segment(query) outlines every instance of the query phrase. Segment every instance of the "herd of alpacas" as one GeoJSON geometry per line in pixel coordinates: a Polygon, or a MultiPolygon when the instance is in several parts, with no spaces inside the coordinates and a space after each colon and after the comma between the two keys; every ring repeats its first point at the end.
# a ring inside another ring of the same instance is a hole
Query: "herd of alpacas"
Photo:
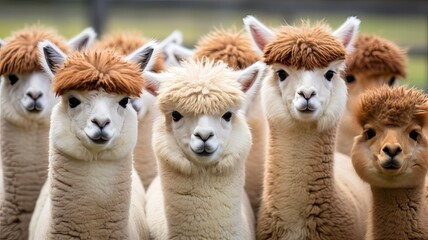
{"type": "Polygon", "coordinates": [[[38,25],[15,32],[0,42],[1,103],[0,239],[213,239],[245,240],[250,239],[329,239],[333,240],[386,239],[428,239],[428,142],[426,124],[428,120],[428,95],[421,90],[399,85],[406,76],[406,52],[392,42],[377,36],[358,34],[360,19],[351,16],[335,31],[324,22],[303,21],[299,26],[285,25],[271,28],[252,16],[243,18],[244,29],[216,29],[203,36],[191,50],[182,45],[183,35],[177,30],[159,42],[135,32],[110,33],[100,37],[89,27],[67,41],[51,29],[38,25]]]}

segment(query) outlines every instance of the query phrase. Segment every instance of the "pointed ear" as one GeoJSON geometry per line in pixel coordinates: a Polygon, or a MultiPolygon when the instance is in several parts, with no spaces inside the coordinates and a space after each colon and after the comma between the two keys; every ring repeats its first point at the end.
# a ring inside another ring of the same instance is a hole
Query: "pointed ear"
{"type": "Polygon", "coordinates": [[[259,61],[241,71],[237,81],[241,84],[241,90],[244,92],[248,93],[248,91],[253,90],[255,86],[256,90],[259,86],[260,82],[263,77],[266,66],[265,64],[259,61]]]}
{"type": "Polygon", "coordinates": [[[161,73],[156,73],[148,71],[144,71],[143,73],[143,77],[145,81],[145,90],[146,90],[151,94],[154,96],[156,96],[158,95],[158,91],[160,87],[161,82],[161,73]]]}
{"type": "Polygon", "coordinates": [[[353,51],[353,47],[354,41],[357,35],[361,21],[358,18],[354,17],[349,17],[338,29],[333,32],[333,35],[337,37],[343,44],[344,45],[347,52],[351,52],[353,51]]]}
{"type": "Polygon", "coordinates": [[[255,49],[261,54],[263,53],[263,50],[266,45],[271,41],[275,34],[272,30],[259,21],[254,17],[250,15],[243,19],[244,24],[247,32],[252,40],[255,49]]]}
{"type": "Polygon", "coordinates": [[[194,51],[183,46],[179,44],[177,44],[171,43],[170,45],[163,49],[163,51],[165,59],[165,65],[168,66],[179,66],[181,61],[189,58],[193,57],[194,51]]]}
{"type": "Polygon", "coordinates": [[[66,58],[66,54],[61,51],[56,45],[47,40],[38,43],[38,47],[40,59],[40,62],[44,71],[52,78],[53,78],[56,70],[56,67],[63,65],[66,58]]]}
{"type": "Polygon", "coordinates": [[[125,60],[136,64],[139,64],[141,72],[146,71],[151,71],[153,68],[155,64],[156,60],[159,56],[158,51],[159,53],[159,49],[156,42],[156,41],[151,40],[153,41],[149,41],[141,47],[126,57],[125,60]]]}
{"type": "Polygon", "coordinates": [[[89,48],[93,43],[95,40],[97,35],[95,31],[90,27],[89,27],[85,29],[80,33],[68,41],[68,45],[69,45],[72,51],[76,51],[85,50],[89,48]]]}
{"type": "Polygon", "coordinates": [[[163,49],[168,46],[168,45],[172,43],[175,44],[181,44],[182,42],[182,34],[179,30],[175,30],[167,37],[162,41],[159,44],[159,48],[163,49]]]}

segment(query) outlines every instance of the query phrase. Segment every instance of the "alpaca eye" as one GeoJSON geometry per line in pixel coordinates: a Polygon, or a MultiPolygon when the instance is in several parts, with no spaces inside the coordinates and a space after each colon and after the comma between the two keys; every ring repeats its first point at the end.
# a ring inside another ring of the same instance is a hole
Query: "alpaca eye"
{"type": "Polygon", "coordinates": [[[73,97],[70,97],[68,101],[69,103],[70,108],[74,108],[78,106],[81,102],[81,101],[77,99],[78,98],[71,96],[73,97]]]}
{"type": "Polygon", "coordinates": [[[8,74],[8,78],[9,80],[11,85],[14,85],[19,79],[16,75],[12,74],[10,74],[9,76],[8,74]]]}
{"type": "Polygon", "coordinates": [[[388,84],[391,88],[395,83],[396,78],[394,77],[393,77],[389,80],[388,84]]]}
{"type": "Polygon", "coordinates": [[[288,73],[286,71],[282,70],[278,70],[277,73],[280,80],[280,81],[284,81],[288,76],[288,73]]]}
{"type": "Polygon", "coordinates": [[[127,105],[129,101],[129,97],[124,97],[123,99],[119,101],[119,105],[124,108],[126,108],[127,105]]]}
{"type": "Polygon", "coordinates": [[[409,133],[409,137],[413,139],[415,141],[417,141],[419,134],[417,131],[414,130],[409,133]]]}
{"type": "Polygon", "coordinates": [[[332,81],[331,80],[333,77],[335,73],[334,71],[330,70],[326,72],[324,76],[328,81],[332,81]]]}
{"type": "Polygon", "coordinates": [[[368,140],[376,136],[376,132],[372,129],[368,129],[365,133],[366,136],[368,140]]]}
{"type": "Polygon", "coordinates": [[[231,112],[227,112],[221,117],[227,122],[229,122],[232,116],[232,113],[231,112]]]}
{"type": "Polygon", "coordinates": [[[347,83],[353,83],[355,81],[355,77],[352,75],[346,75],[345,80],[347,83]]]}
{"type": "Polygon", "coordinates": [[[178,121],[183,117],[178,111],[173,111],[172,113],[172,117],[173,121],[177,122],[178,121]]]}

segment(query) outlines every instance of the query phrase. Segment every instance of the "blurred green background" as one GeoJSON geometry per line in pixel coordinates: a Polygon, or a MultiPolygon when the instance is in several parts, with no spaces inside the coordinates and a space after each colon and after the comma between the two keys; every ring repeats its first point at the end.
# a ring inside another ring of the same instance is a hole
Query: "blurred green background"
{"type": "Polygon", "coordinates": [[[334,28],[338,27],[348,16],[357,16],[362,21],[360,32],[374,34],[389,39],[409,51],[408,76],[405,83],[428,91],[427,55],[428,35],[428,1],[399,1],[375,0],[368,2],[349,0],[338,1],[318,0],[285,1],[271,0],[258,1],[254,0],[206,0],[168,1],[124,0],[120,1],[94,0],[82,1],[78,0],[35,1],[3,0],[0,4],[0,38],[4,39],[14,31],[18,30],[27,25],[38,23],[56,28],[60,34],[68,38],[73,36],[88,26],[93,26],[101,33],[124,30],[138,30],[145,36],[161,40],[176,29],[182,30],[184,40],[184,45],[192,48],[198,38],[216,27],[243,27],[242,18],[248,15],[253,15],[269,26],[275,27],[285,22],[292,24],[303,19],[319,20],[323,19],[334,28]]]}

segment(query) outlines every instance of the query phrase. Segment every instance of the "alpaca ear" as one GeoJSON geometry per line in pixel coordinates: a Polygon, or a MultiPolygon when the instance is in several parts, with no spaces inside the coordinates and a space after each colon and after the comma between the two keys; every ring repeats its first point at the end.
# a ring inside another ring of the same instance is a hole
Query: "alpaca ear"
{"type": "Polygon", "coordinates": [[[159,48],[163,49],[168,46],[168,45],[173,43],[174,44],[178,44],[178,45],[182,43],[182,34],[179,30],[175,30],[167,37],[162,41],[159,44],[159,48]]]}
{"type": "Polygon", "coordinates": [[[346,21],[336,30],[332,34],[337,37],[343,44],[347,52],[351,52],[353,51],[353,47],[354,41],[357,35],[361,21],[356,17],[348,17],[346,21]]]}
{"type": "Polygon", "coordinates": [[[95,40],[97,35],[93,28],[89,27],[85,29],[80,33],[68,41],[68,45],[69,45],[72,51],[76,51],[85,50],[89,48],[93,43],[95,40]]]}
{"type": "Polygon", "coordinates": [[[160,87],[161,81],[162,83],[160,75],[162,75],[161,74],[148,71],[144,71],[143,73],[143,77],[145,81],[145,90],[146,90],[151,94],[154,96],[156,96],[158,95],[158,91],[160,87]]]}
{"type": "Polygon", "coordinates": [[[52,78],[53,78],[57,67],[63,65],[67,55],[60,50],[56,45],[47,40],[38,43],[38,48],[39,52],[40,60],[39,60],[44,71],[45,72],[52,78]]]}
{"type": "Polygon", "coordinates": [[[274,36],[274,32],[269,28],[259,21],[254,17],[250,15],[243,19],[244,24],[247,32],[249,34],[255,48],[261,55],[263,52],[264,47],[271,41],[274,36]]]}
{"type": "Polygon", "coordinates": [[[148,42],[138,49],[133,52],[125,58],[125,60],[136,64],[139,64],[141,72],[146,71],[151,71],[153,68],[156,62],[156,60],[159,56],[158,51],[159,53],[159,49],[156,42],[152,40],[148,42]]]}
{"type": "Polygon", "coordinates": [[[165,60],[165,65],[168,66],[179,66],[181,61],[193,57],[194,53],[194,51],[183,46],[179,44],[171,43],[163,49],[164,56],[165,60]]]}
{"type": "Polygon", "coordinates": [[[260,85],[260,82],[263,77],[266,66],[265,64],[259,61],[241,71],[240,75],[237,81],[241,84],[241,89],[242,91],[247,93],[247,94],[252,91],[258,92],[257,91],[260,85]]]}

